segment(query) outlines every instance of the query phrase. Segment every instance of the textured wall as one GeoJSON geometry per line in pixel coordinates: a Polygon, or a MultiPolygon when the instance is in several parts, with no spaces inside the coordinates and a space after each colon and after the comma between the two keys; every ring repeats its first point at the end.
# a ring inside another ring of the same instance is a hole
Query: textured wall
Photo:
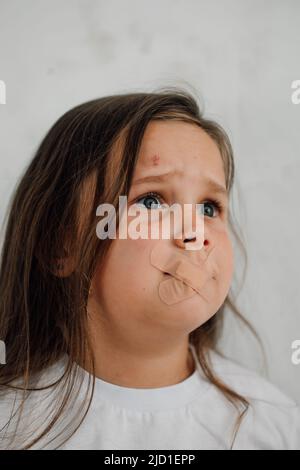
{"type": "MultiPolygon", "coordinates": [[[[291,82],[300,78],[299,60],[300,50],[300,2],[296,0],[218,0],[155,0],[148,2],[141,0],[63,0],[25,0],[0,0],[0,79],[6,82],[7,103],[0,106],[0,215],[2,219],[11,192],[23,167],[27,163],[45,132],[60,115],[75,104],[109,93],[151,89],[163,85],[185,85],[195,88],[204,101],[207,115],[218,120],[227,129],[235,149],[237,169],[236,205],[247,244],[249,259],[246,281],[238,299],[238,305],[258,330],[264,342],[269,363],[269,377],[276,385],[300,401],[300,367],[291,363],[291,341],[300,338],[299,297],[299,244],[300,106],[291,103],[291,82]]],[[[229,317],[226,330],[225,347],[232,356],[252,366],[255,362],[254,342],[243,340],[244,333],[232,325],[229,317]]]]}

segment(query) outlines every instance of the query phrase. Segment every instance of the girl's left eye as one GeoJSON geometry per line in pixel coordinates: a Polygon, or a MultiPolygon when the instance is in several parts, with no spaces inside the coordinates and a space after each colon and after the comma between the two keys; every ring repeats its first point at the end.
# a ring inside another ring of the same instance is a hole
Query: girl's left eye
{"type": "Polygon", "coordinates": [[[215,200],[211,200],[209,201],[204,202],[202,208],[203,206],[204,215],[208,215],[208,217],[216,217],[216,214],[215,216],[211,215],[215,208],[217,211],[217,215],[221,213],[223,208],[221,203],[219,201],[215,200]],[[212,211],[211,212],[210,208],[213,207],[212,211]],[[207,208],[209,209],[207,214],[207,208]]]}

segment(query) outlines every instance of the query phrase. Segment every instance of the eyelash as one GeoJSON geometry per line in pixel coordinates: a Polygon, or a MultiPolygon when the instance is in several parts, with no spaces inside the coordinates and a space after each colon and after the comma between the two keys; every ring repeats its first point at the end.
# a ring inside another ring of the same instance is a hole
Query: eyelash
{"type": "MultiPolygon", "coordinates": [[[[215,198],[213,198],[205,201],[204,203],[209,203],[215,206],[220,214],[222,214],[224,211],[224,207],[223,203],[219,200],[215,198]]],[[[153,192],[149,192],[139,197],[135,200],[135,202],[139,201],[139,200],[147,197],[148,196],[152,196],[158,198],[161,204],[163,198],[161,196],[159,193],[153,192]]],[[[209,218],[213,218],[215,217],[211,217],[209,218]]]]}

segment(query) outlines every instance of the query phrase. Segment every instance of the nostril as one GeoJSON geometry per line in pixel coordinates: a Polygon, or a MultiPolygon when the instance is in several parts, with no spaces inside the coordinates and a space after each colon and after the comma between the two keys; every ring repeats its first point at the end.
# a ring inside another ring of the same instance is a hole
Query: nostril
{"type": "Polygon", "coordinates": [[[196,237],[192,237],[194,238],[186,238],[184,239],[184,243],[187,242],[191,241],[195,241],[196,239],[196,237]]]}

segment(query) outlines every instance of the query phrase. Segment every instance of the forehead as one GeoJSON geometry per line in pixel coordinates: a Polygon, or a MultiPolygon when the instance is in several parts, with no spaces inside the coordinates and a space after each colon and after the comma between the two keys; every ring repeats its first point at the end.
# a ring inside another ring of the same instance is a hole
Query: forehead
{"type": "Polygon", "coordinates": [[[140,178],[149,174],[158,174],[162,172],[178,171],[178,174],[194,179],[203,176],[212,176],[220,182],[224,184],[225,180],[223,161],[216,143],[206,132],[197,125],[179,121],[151,121],[148,125],[144,134],[135,171],[136,177],[140,178]]]}

